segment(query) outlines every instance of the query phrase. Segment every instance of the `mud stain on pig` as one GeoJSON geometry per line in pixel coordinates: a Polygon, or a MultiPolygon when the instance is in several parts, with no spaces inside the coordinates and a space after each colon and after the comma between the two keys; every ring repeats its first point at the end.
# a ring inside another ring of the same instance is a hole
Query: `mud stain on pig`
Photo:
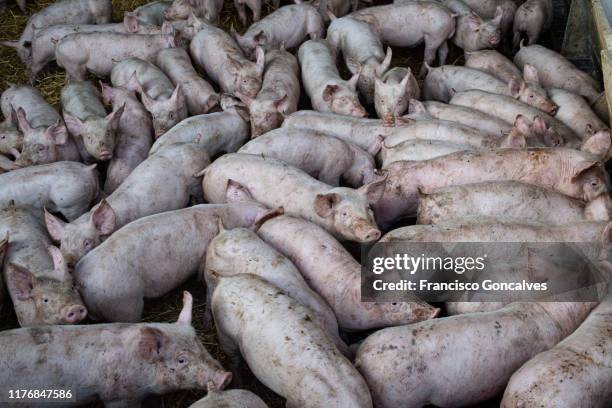
{"type": "Polygon", "coordinates": [[[32,340],[35,345],[39,345],[46,344],[52,341],[53,339],[52,331],[48,328],[42,328],[36,327],[30,329],[29,333],[32,340]]]}

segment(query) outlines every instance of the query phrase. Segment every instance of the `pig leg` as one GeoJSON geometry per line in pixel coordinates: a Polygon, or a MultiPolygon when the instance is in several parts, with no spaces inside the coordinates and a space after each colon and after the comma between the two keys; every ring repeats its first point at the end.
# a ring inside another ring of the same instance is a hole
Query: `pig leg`
{"type": "Polygon", "coordinates": [[[427,73],[427,69],[425,63],[430,66],[433,66],[436,56],[436,52],[440,46],[440,43],[435,43],[427,36],[425,36],[424,62],[421,68],[420,73],[421,77],[425,77],[427,73]]]}
{"type": "Polygon", "coordinates": [[[238,14],[239,21],[244,25],[248,24],[247,23],[247,19],[246,10],[243,0],[234,0],[234,5],[238,14]]]}
{"type": "Polygon", "coordinates": [[[223,333],[219,330],[217,330],[217,336],[219,343],[221,349],[228,358],[228,367],[232,374],[232,381],[235,386],[239,388],[244,382],[244,366],[242,357],[239,346],[228,336],[223,333]]]}
{"type": "Polygon", "coordinates": [[[441,66],[445,65],[446,60],[449,52],[448,42],[444,41],[439,47],[437,52],[439,64],[441,66]]]}

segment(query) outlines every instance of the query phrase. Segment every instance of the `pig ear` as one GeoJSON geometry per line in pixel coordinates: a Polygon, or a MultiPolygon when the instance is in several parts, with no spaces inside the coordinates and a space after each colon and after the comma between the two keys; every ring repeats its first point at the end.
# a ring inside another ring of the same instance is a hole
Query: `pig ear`
{"type": "Polygon", "coordinates": [[[499,26],[501,22],[501,20],[503,16],[503,8],[500,6],[499,5],[496,9],[496,11],[494,17],[492,21],[495,25],[499,26]]]}
{"type": "Polygon", "coordinates": [[[164,349],[167,345],[169,340],[168,336],[161,330],[153,327],[145,326],[140,329],[138,347],[138,355],[146,361],[151,363],[161,361],[164,349]]]}
{"type": "Polygon", "coordinates": [[[410,99],[409,104],[409,113],[426,113],[427,111],[425,106],[421,101],[414,99],[410,99]]]}
{"type": "Polygon", "coordinates": [[[90,219],[92,223],[101,236],[105,236],[109,235],[115,230],[116,224],[116,215],[114,211],[111,207],[106,200],[102,200],[96,207],[93,211],[91,215],[90,219]]]}
{"type": "Polygon", "coordinates": [[[143,91],[141,94],[141,100],[143,104],[148,111],[150,111],[152,110],[155,103],[155,100],[150,97],[147,93],[143,91]]]}
{"type": "Polygon", "coordinates": [[[174,35],[175,33],[175,31],[173,25],[168,21],[164,21],[161,28],[161,34],[164,35],[174,35]]]}
{"type": "Polygon", "coordinates": [[[375,141],[368,147],[367,152],[373,156],[376,156],[382,147],[384,143],[384,138],[380,135],[379,135],[375,137],[375,141]]]}
{"type": "Polygon", "coordinates": [[[37,281],[35,276],[28,270],[11,262],[8,264],[7,285],[12,289],[19,300],[24,301],[31,298],[32,290],[36,287],[37,281]]]}
{"type": "Polygon", "coordinates": [[[60,281],[65,282],[71,279],[71,276],[64,258],[59,248],[52,246],[48,246],[47,251],[49,255],[52,259],[54,267],[54,273],[56,278],[60,281]]]}
{"type": "Polygon", "coordinates": [[[392,51],[391,47],[387,47],[387,49],[386,54],[384,59],[381,63],[376,69],[376,73],[378,76],[382,76],[389,68],[391,63],[392,57],[392,51]]]}
{"type": "Polygon", "coordinates": [[[608,222],[604,228],[603,233],[602,231],[601,243],[603,247],[603,248],[608,250],[611,249],[612,245],[612,222],[608,222]]]}
{"type": "Polygon", "coordinates": [[[339,86],[330,84],[328,85],[327,85],[323,91],[322,95],[322,99],[326,102],[330,102],[333,98],[334,93],[335,93],[339,90],[339,86]]]}
{"type": "Polygon", "coordinates": [[[540,116],[536,116],[533,121],[533,127],[537,134],[545,134],[548,129],[548,127],[545,121],[540,116]]]}
{"type": "Polygon", "coordinates": [[[61,145],[65,144],[67,140],[67,135],[66,128],[59,119],[55,124],[47,128],[45,132],[45,136],[52,142],[57,145],[61,145]]]}
{"type": "Polygon", "coordinates": [[[610,132],[606,130],[602,130],[589,137],[581,146],[580,150],[594,155],[599,158],[604,158],[607,154],[610,149],[612,143],[611,139],[610,132]]]}
{"type": "Polygon", "coordinates": [[[510,132],[501,140],[500,147],[505,148],[523,148],[527,146],[526,138],[524,133],[520,132],[510,132]]]}
{"type": "Polygon", "coordinates": [[[483,22],[481,17],[473,11],[471,11],[468,15],[468,24],[470,28],[470,29],[475,30],[479,28],[483,22]]]}
{"type": "Polygon", "coordinates": [[[317,194],[314,204],[314,208],[317,215],[323,218],[327,218],[331,216],[333,212],[334,206],[341,201],[341,197],[335,193],[329,193],[327,194],[317,194]]]}
{"type": "Polygon", "coordinates": [[[61,220],[50,213],[44,208],[44,217],[47,230],[52,239],[56,242],[60,242],[64,233],[65,225],[66,223],[61,220]]]}
{"type": "Polygon", "coordinates": [[[385,188],[387,178],[386,174],[378,179],[359,188],[358,192],[365,195],[369,204],[374,206],[382,198],[385,188]]]}
{"type": "Polygon", "coordinates": [[[229,203],[241,202],[250,201],[254,201],[253,197],[247,187],[244,186],[238,182],[228,178],[226,189],[226,201],[229,203]]]}
{"type": "Polygon", "coordinates": [[[133,92],[144,93],[142,86],[138,78],[136,71],[134,71],[127,83],[124,86],[126,89],[133,92]]]}
{"type": "Polygon", "coordinates": [[[123,23],[125,28],[128,33],[135,33],[138,31],[139,27],[139,22],[136,16],[132,13],[125,13],[124,16],[123,23]]]}
{"type": "Polygon", "coordinates": [[[260,45],[264,45],[267,43],[268,39],[268,37],[266,33],[262,30],[258,32],[253,38],[256,44],[260,45]]]}
{"type": "Polygon", "coordinates": [[[25,112],[23,108],[19,107],[16,112],[17,122],[19,129],[22,133],[27,133],[33,130],[30,125],[26,118],[26,116],[25,112]]]}
{"type": "Polygon", "coordinates": [[[286,93],[279,99],[275,101],[274,100],[274,105],[278,112],[282,113],[286,113],[289,109],[290,102],[288,97],[286,93]]]}
{"type": "Polygon", "coordinates": [[[524,84],[524,81],[516,79],[517,78],[512,78],[508,83],[508,87],[510,94],[513,98],[518,98],[521,90],[524,84]]]}
{"type": "Polygon", "coordinates": [[[598,163],[597,161],[584,161],[574,166],[573,172],[571,180],[573,182],[577,180],[586,172],[599,164],[598,163]]]}
{"type": "Polygon", "coordinates": [[[273,210],[269,210],[258,216],[254,222],[254,225],[256,229],[258,229],[268,220],[284,214],[284,208],[282,207],[277,207],[277,208],[273,210]]]}
{"type": "Polygon", "coordinates": [[[254,99],[249,96],[244,94],[239,91],[235,91],[234,94],[236,97],[248,107],[253,103],[254,99]]]}
{"type": "Polygon", "coordinates": [[[352,74],[354,74],[360,71],[362,66],[359,62],[351,58],[346,58],[346,63],[347,67],[352,74]]]}
{"type": "Polygon", "coordinates": [[[263,75],[265,63],[265,53],[263,48],[258,46],[257,48],[256,46],[256,67],[259,77],[263,75]]]}
{"type": "Polygon", "coordinates": [[[64,122],[65,122],[67,127],[71,134],[75,135],[79,135],[82,131],[83,126],[83,122],[78,118],[66,112],[63,113],[64,122]]]}
{"type": "Polygon", "coordinates": [[[403,89],[406,89],[409,83],[409,81],[412,75],[412,73],[410,69],[408,69],[408,71],[404,78],[401,80],[400,84],[403,89]]]}
{"type": "Polygon", "coordinates": [[[99,82],[104,103],[106,104],[110,104],[112,103],[113,95],[113,87],[101,81],[99,81],[99,82]]]}
{"type": "Polygon", "coordinates": [[[178,318],[177,323],[191,325],[192,321],[192,316],[193,298],[189,291],[183,291],[183,306],[178,318]]]}
{"type": "Polygon", "coordinates": [[[118,127],[120,119],[121,118],[125,108],[125,103],[117,110],[112,112],[106,116],[106,120],[110,123],[112,128],[116,130],[118,127]]]}
{"type": "Polygon", "coordinates": [[[540,84],[539,76],[537,68],[530,64],[525,64],[525,65],[523,69],[523,77],[525,81],[540,84]]]}
{"type": "Polygon", "coordinates": [[[531,131],[531,122],[523,115],[518,114],[514,122],[514,126],[521,134],[525,135],[529,135],[531,131]]]}
{"type": "Polygon", "coordinates": [[[170,98],[173,104],[176,104],[179,99],[183,99],[184,98],[181,85],[179,83],[174,90],[170,98]]]}
{"type": "Polygon", "coordinates": [[[357,86],[357,85],[361,72],[358,72],[355,74],[349,79],[348,84],[351,90],[355,91],[357,86]]]}

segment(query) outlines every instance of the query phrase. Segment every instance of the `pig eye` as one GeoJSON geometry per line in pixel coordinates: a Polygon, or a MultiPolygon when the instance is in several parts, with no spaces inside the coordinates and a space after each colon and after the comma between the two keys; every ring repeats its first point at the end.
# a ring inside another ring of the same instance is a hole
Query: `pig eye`
{"type": "Polygon", "coordinates": [[[83,244],[83,245],[85,249],[90,249],[92,246],[92,244],[91,240],[85,240],[83,244]]]}
{"type": "Polygon", "coordinates": [[[178,364],[183,365],[187,363],[187,360],[183,357],[179,357],[177,360],[178,364]]]}
{"type": "Polygon", "coordinates": [[[45,297],[45,298],[42,299],[43,303],[49,303],[49,299],[45,297]]]}

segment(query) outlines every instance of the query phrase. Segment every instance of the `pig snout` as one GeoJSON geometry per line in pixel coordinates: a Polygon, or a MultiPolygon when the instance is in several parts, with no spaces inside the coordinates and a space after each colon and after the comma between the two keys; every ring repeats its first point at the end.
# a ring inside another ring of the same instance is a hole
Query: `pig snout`
{"type": "Polygon", "coordinates": [[[365,230],[363,234],[359,234],[361,235],[360,237],[363,241],[364,242],[371,242],[376,241],[380,238],[381,234],[380,230],[373,228],[368,230],[365,230]]]}
{"type": "Polygon", "coordinates": [[[82,305],[72,304],[74,305],[67,306],[62,309],[61,314],[64,321],[69,324],[74,324],[78,323],[82,321],[86,318],[87,314],[87,309],[82,305]]]}
{"type": "Polygon", "coordinates": [[[111,151],[105,150],[103,151],[101,151],[99,155],[99,160],[101,161],[105,161],[109,160],[113,157],[113,153],[111,151]]]}

